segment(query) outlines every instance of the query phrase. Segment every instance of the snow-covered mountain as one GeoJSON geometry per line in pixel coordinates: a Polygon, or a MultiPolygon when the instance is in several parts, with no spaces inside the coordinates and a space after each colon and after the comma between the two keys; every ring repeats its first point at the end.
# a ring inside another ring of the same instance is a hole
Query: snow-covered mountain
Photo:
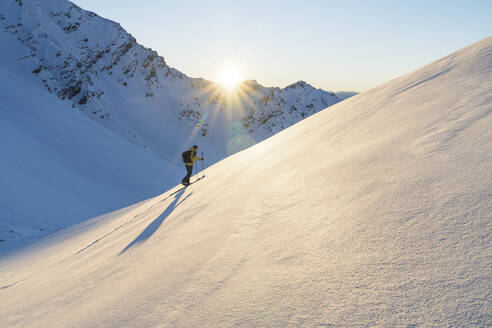
{"type": "Polygon", "coordinates": [[[0,168],[6,182],[0,184],[0,252],[15,245],[91,217],[111,211],[160,193],[178,183],[184,174],[180,153],[195,143],[205,155],[207,165],[245,148],[340,100],[332,93],[314,88],[304,82],[297,82],[286,88],[266,88],[253,81],[245,81],[236,92],[227,92],[212,82],[198,78],[191,78],[171,67],[156,52],[142,46],[118,24],[82,9],[67,0],[2,0],[0,4],[0,81],[2,141],[0,168]]]}
{"type": "Polygon", "coordinates": [[[99,217],[53,235],[31,249],[0,260],[0,316],[4,325],[15,327],[437,327],[490,327],[492,323],[491,299],[492,187],[492,41],[490,37],[411,73],[356,96],[318,113],[246,150],[235,154],[207,169],[205,178],[181,191],[174,189],[136,205],[99,217]]]}
{"type": "Polygon", "coordinates": [[[338,98],[342,100],[349,98],[358,94],[358,92],[350,91],[340,91],[335,93],[338,98]]]}
{"type": "Polygon", "coordinates": [[[29,54],[18,42],[4,33],[0,33],[0,43],[2,47],[0,58],[0,171],[2,176],[0,186],[0,253],[20,242],[25,243],[27,237],[34,238],[82,220],[114,210],[159,193],[176,184],[170,177],[183,175],[173,164],[161,160],[108,130],[85,116],[77,109],[72,109],[68,102],[60,100],[56,95],[50,95],[38,81],[32,79],[32,69],[17,58],[29,54]]]}
{"type": "Polygon", "coordinates": [[[66,0],[4,0],[0,5],[0,29],[23,44],[27,50],[27,55],[18,59],[33,67],[33,73],[49,92],[67,101],[86,115],[118,135],[166,160],[180,156],[183,147],[191,142],[201,144],[208,155],[209,162],[214,162],[266,138],[318,111],[340,101],[334,93],[316,89],[301,80],[283,89],[263,87],[254,81],[247,81],[237,91],[228,92],[213,82],[200,78],[191,78],[171,67],[154,51],[138,44],[135,39],[118,24],[85,10],[66,0]]]}

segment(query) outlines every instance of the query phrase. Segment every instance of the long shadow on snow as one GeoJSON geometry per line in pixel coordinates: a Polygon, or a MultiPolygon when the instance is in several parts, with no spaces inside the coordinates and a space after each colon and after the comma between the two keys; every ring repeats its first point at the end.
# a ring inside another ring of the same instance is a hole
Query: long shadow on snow
{"type": "Polygon", "coordinates": [[[163,212],[161,215],[160,215],[149,224],[144,231],[143,231],[129,244],[118,254],[122,254],[132,247],[147,240],[151,236],[154,234],[161,225],[166,218],[171,214],[173,210],[186,200],[188,197],[192,195],[192,192],[180,201],[179,200],[184,193],[186,188],[183,188],[183,190],[176,194],[173,201],[169,205],[163,212]]]}

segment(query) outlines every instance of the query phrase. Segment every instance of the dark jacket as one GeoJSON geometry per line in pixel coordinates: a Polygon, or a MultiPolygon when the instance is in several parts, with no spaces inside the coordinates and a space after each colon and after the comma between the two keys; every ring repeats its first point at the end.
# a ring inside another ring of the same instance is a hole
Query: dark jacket
{"type": "Polygon", "coordinates": [[[195,160],[202,160],[203,162],[203,158],[197,156],[197,152],[193,147],[188,150],[189,151],[191,151],[190,159],[189,161],[185,161],[185,165],[188,166],[193,166],[195,160]]]}

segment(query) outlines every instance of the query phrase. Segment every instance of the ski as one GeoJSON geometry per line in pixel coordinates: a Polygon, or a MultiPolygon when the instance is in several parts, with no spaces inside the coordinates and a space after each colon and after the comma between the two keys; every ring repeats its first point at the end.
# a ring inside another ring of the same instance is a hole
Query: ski
{"type": "Polygon", "coordinates": [[[186,185],[185,185],[181,188],[175,191],[168,195],[171,196],[185,189],[189,186],[199,181],[204,178],[205,178],[205,175],[202,176],[198,178],[194,181],[186,185]]]}

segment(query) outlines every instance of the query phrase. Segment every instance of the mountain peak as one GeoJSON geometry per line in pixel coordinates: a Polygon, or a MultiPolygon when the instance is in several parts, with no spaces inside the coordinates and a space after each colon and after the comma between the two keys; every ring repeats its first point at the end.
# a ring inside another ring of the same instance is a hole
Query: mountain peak
{"type": "Polygon", "coordinates": [[[313,89],[315,88],[306,82],[302,80],[301,80],[287,86],[286,89],[293,89],[297,88],[308,89],[313,89]]]}

